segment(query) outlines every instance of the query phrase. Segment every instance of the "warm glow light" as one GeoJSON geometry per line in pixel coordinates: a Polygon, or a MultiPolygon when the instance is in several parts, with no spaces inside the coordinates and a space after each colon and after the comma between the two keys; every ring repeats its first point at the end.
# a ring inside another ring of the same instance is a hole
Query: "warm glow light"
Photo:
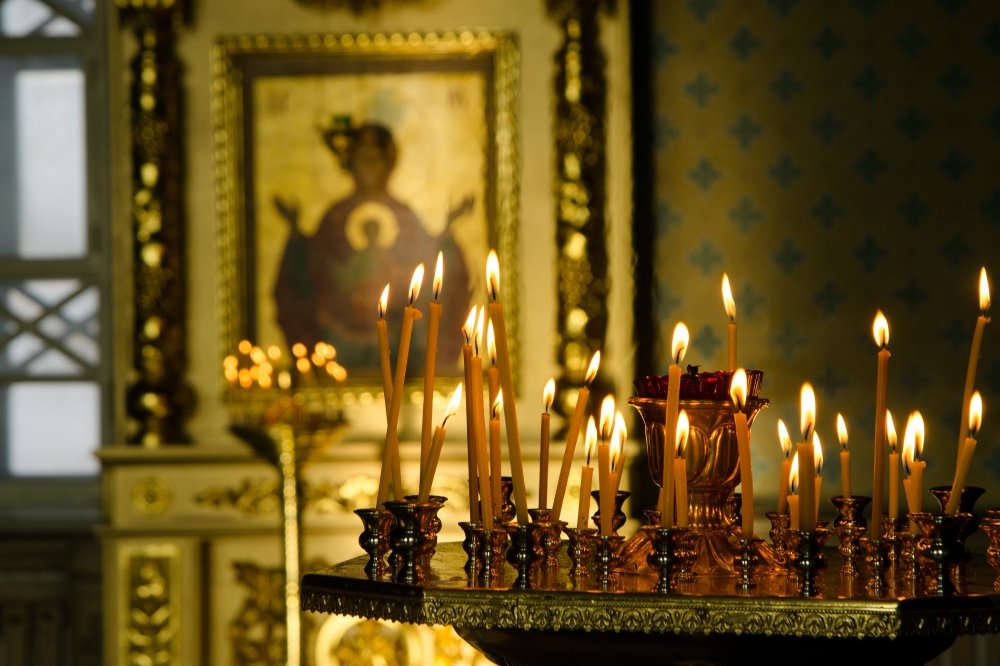
{"type": "Polygon", "coordinates": [[[989,285],[985,266],[981,269],[979,290],[980,308],[981,312],[985,315],[990,308],[991,302],[989,285]]]}
{"type": "Polygon", "coordinates": [[[223,364],[224,368],[234,368],[238,367],[238,358],[232,354],[225,357],[223,364]]]}
{"type": "Polygon", "coordinates": [[[873,335],[876,345],[881,349],[887,348],[889,342],[889,328],[887,320],[881,310],[878,310],[873,323],[873,335]]]}
{"type": "Polygon", "coordinates": [[[409,304],[412,306],[417,300],[423,281],[425,269],[423,263],[419,263],[414,272],[411,281],[409,291],[409,304]]]}
{"type": "Polygon", "coordinates": [[[982,398],[980,392],[976,391],[972,396],[970,401],[969,422],[969,437],[976,437],[981,426],[983,407],[982,398]]]}
{"type": "Polygon", "coordinates": [[[801,401],[800,428],[803,443],[811,439],[815,427],[816,407],[816,402],[814,390],[810,383],[806,382],[802,386],[800,395],[801,401]]]}
{"type": "Polygon", "coordinates": [[[612,437],[621,440],[621,445],[623,449],[628,436],[624,417],[621,412],[616,410],[612,437]]]}
{"type": "Polygon", "coordinates": [[[672,341],[672,350],[671,357],[676,364],[680,364],[684,357],[689,343],[689,330],[683,322],[678,322],[675,326],[672,341]]]}
{"type": "Polygon", "coordinates": [[[890,411],[886,409],[886,441],[888,445],[890,453],[896,453],[897,449],[897,434],[892,416],[890,411]]]}
{"type": "Polygon", "coordinates": [[[780,447],[785,458],[787,458],[791,455],[792,444],[788,430],[783,420],[778,419],[778,426],[777,424],[780,447]]]}
{"type": "Polygon", "coordinates": [[[439,300],[440,293],[443,281],[443,253],[439,252],[437,256],[434,275],[432,283],[432,288],[435,302],[439,300]]]}
{"type": "Polygon", "coordinates": [[[258,346],[254,346],[251,350],[250,355],[252,361],[258,364],[263,363],[266,359],[266,355],[264,351],[258,346]]]}
{"type": "Polygon", "coordinates": [[[227,365],[224,369],[224,375],[226,380],[230,383],[234,383],[238,380],[239,372],[237,366],[233,365],[227,365]]]}
{"type": "Polygon", "coordinates": [[[689,436],[690,427],[689,426],[689,419],[686,410],[681,409],[678,415],[676,438],[676,453],[677,457],[684,457],[689,436]]]}
{"type": "Polygon", "coordinates": [[[588,467],[591,466],[591,458],[597,442],[597,430],[594,417],[591,415],[588,420],[585,436],[586,464],[588,467]]]}
{"type": "MultiPolygon", "coordinates": [[[[481,305],[478,309],[478,315],[476,321],[474,342],[475,340],[475,352],[477,356],[480,354],[480,350],[484,336],[484,327],[486,307],[481,305]]],[[[494,355],[491,360],[495,366],[496,362],[494,349],[494,355]]],[[[492,323],[490,325],[492,328],[492,323]]]]}
{"type": "Polygon", "coordinates": [[[839,412],[836,416],[836,424],[839,444],[840,443],[843,450],[846,450],[848,445],[848,433],[845,419],[839,412]]]}
{"type": "Polygon", "coordinates": [[[904,471],[909,475],[914,461],[921,459],[924,439],[924,424],[922,416],[919,411],[914,411],[909,415],[904,433],[904,436],[901,459],[904,467],[904,471]]]}
{"type": "Polygon", "coordinates": [[[607,440],[611,435],[612,428],[614,423],[615,405],[615,400],[613,396],[609,394],[603,399],[600,410],[599,432],[602,439],[607,440]]]}
{"type": "Polygon", "coordinates": [[[249,354],[252,348],[252,343],[248,340],[245,339],[238,342],[238,351],[243,354],[249,354]]]}
{"type": "Polygon", "coordinates": [[[495,366],[497,361],[497,353],[494,330],[492,320],[487,324],[486,343],[487,351],[491,364],[495,366]]]}
{"type": "Polygon", "coordinates": [[[498,419],[500,414],[503,410],[503,392],[501,388],[497,394],[497,396],[493,403],[491,407],[491,418],[498,419]]]}
{"type": "Polygon", "coordinates": [[[735,316],[736,312],[735,307],[735,302],[733,297],[729,279],[727,274],[724,273],[722,284],[722,292],[724,304],[727,315],[731,321],[735,321],[735,316]]]}
{"type": "Polygon", "coordinates": [[[378,304],[378,319],[384,319],[387,309],[389,294],[390,285],[386,284],[380,296],[378,304]]]}
{"type": "Polygon", "coordinates": [[[596,377],[599,368],[601,355],[601,351],[596,351],[592,356],[585,378],[585,383],[589,386],[596,377]]]}
{"type": "Polygon", "coordinates": [[[267,352],[268,358],[272,360],[272,361],[276,361],[280,359],[282,355],[281,349],[276,345],[272,345],[268,347],[267,352]]]}
{"type": "Polygon", "coordinates": [[[798,453],[796,452],[793,457],[789,472],[789,494],[797,494],[799,475],[799,468],[798,453]]]}
{"type": "Polygon", "coordinates": [[[441,426],[443,428],[448,419],[456,413],[457,413],[463,394],[463,383],[459,382],[452,394],[452,395],[446,407],[441,426]]]}
{"type": "Polygon", "coordinates": [[[814,454],[814,463],[817,476],[822,476],[824,456],[823,455],[823,451],[820,439],[818,433],[814,432],[812,438],[814,454]]]}
{"type": "Polygon", "coordinates": [[[495,250],[491,249],[488,256],[486,266],[486,271],[487,287],[490,299],[494,301],[498,299],[499,295],[500,282],[499,261],[495,250]]]}
{"type": "Polygon", "coordinates": [[[609,447],[610,459],[610,466],[612,471],[617,472],[621,464],[624,440],[619,437],[617,429],[613,429],[609,447]]]}
{"type": "Polygon", "coordinates": [[[462,331],[465,338],[466,345],[471,345],[475,332],[477,314],[478,310],[477,306],[472,306],[464,325],[462,327],[462,331]]]}
{"type": "Polygon", "coordinates": [[[309,373],[311,369],[311,365],[309,359],[303,357],[296,359],[296,367],[299,372],[304,374],[309,373]]]}
{"type": "Polygon", "coordinates": [[[278,384],[280,388],[286,390],[291,387],[291,376],[289,372],[285,371],[280,371],[278,375],[278,384]]]}
{"type": "Polygon", "coordinates": [[[733,372],[730,388],[730,395],[738,410],[742,412],[745,408],[747,397],[747,389],[748,381],[746,372],[743,368],[739,368],[733,372]]]}
{"type": "Polygon", "coordinates": [[[555,382],[554,378],[550,378],[546,383],[543,390],[543,404],[545,413],[548,413],[553,403],[555,394],[555,382]]]}
{"type": "Polygon", "coordinates": [[[304,357],[307,353],[307,347],[302,343],[298,342],[293,344],[292,349],[292,353],[296,358],[300,358],[304,357]]]}

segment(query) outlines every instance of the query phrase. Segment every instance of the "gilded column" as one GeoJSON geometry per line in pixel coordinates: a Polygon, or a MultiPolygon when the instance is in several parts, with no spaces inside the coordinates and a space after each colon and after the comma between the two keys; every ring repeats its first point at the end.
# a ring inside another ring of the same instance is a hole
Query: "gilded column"
{"type": "Polygon", "coordinates": [[[188,0],[116,0],[123,19],[133,23],[138,50],[133,60],[130,92],[132,155],[132,188],[131,211],[133,235],[134,323],[134,345],[131,380],[126,397],[131,430],[128,442],[149,447],[190,441],[184,426],[191,393],[185,382],[186,358],[186,269],[184,261],[185,224],[183,186],[183,92],[181,82],[181,66],[174,46],[180,26],[189,13],[188,0]]]}
{"type": "MultiPolygon", "coordinates": [[[[607,298],[609,290],[608,260],[605,223],[606,189],[606,93],[605,58],[599,44],[598,12],[612,8],[610,0],[547,0],[548,13],[561,27],[563,41],[555,57],[555,99],[556,218],[558,321],[557,360],[561,369],[558,394],[572,400],[578,393],[570,388],[582,385],[592,352],[604,348],[608,321],[607,298]]],[[[594,386],[593,405],[611,388],[599,377],[594,386]]],[[[561,402],[556,408],[564,417],[570,413],[574,405],[561,402]]]]}

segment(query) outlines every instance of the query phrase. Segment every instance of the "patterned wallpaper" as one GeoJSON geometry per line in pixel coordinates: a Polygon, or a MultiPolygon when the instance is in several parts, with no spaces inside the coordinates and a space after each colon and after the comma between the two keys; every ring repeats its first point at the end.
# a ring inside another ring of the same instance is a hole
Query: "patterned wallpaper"
{"type": "MultiPolygon", "coordinates": [[[[685,320],[693,336],[686,362],[714,370],[725,363],[725,315],[720,293],[722,272],[729,272],[736,300],[741,365],[765,370],[764,395],[773,401],[754,427],[753,449],[758,491],[775,495],[780,456],[775,423],[779,416],[797,431],[799,387],[805,379],[817,387],[819,431],[827,453],[827,488],[839,488],[835,413],[843,412],[850,428],[855,492],[870,491],[876,351],[870,327],[878,307],[888,316],[891,336],[889,403],[901,434],[908,412],[919,408],[927,421],[927,484],[950,483],[955,458],[962,387],[978,305],[979,268],[985,264],[1000,304],[1000,2],[951,0],[857,0],[832,3],[822,0],[676,0],[654,3],[653,82],[655,113],[655,317],[659,325],[658,372],[665,372],[673,325],[685,320]]],[[[1000,318],[987,327],[977,383],[987,406],[971,483],[993,487],[980,506],[1000,505],[1000,318]]]]}

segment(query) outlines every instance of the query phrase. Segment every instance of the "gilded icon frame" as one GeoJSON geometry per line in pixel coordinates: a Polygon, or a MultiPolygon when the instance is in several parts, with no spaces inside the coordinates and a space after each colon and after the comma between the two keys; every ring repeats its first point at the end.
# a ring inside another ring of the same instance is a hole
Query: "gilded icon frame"
{"type": "MultiPolygon", "coordinates": [[[[379,273],[365,263],[368,249],[389,246],[382,238],[403,238],[406,223],[434,238],[450,236],[453,264],[446,262],[440,300],[446,313],[439,337],[438,391],[448,390],[461,376],[460,354],[452,353],[463,341],[457,319],[464,322],[470,305],[485,303],[485,258],[489,247],[497,248],[502,270],[501,294],[515,369],[519,358],[517,296],[518,272],[516,248],[519,211],[516,98],[520,55],[514,36],[504,32],[457,31],[436,33],[268,35],[224,36],[213,47],[213,109],[219,264],[220,359],[234,352],[240,340],[287,348],[292,332],[307,330],[277,313],[297,299],[276,285],[314,285],[304,291],[338,295],[340,300],[298,310],[306,318],[322,319],[318,312],[348,312],[350,316],[323,320],[337,326],[341,320],[355,322],[337,356],[349,375],[338,392],[349,401],[367,400],[381,391],[381,382],[370,352],[375,337],[378,294],[369,293],[379,273]],[[382,125],[390,133],[389,204],[412,210],[420,227],[397,212],[395,225],[373,218],[355,224],[357,208],[340,217],[336,208],[360,191],[362,178],[337,143],[364,124],[382,125]],[[329,247],[329,254],[344,255],[343,264],[323,260],[298,261],[287,240],[297,227],[313,248],[329,247]],[[464,266],[465,279],[449,298],[449,275],[464,266]],[[370,268],[367,282],[358,278],[358,265],[370,268]],[[338,234],[316,233],[321,229],[338,229],[338,234]]],[[[408,386],[417,387],[423,371],[419,333],[412,346],[408,386]]],[[[434,259],[425,262],[426,274],[417,304],[424,312],[431,296],[434,259]]],[[[388,311],[402,311],[408,288],[393,288],[388,311]]],[[[398,327],[389,334],[395,362],[398,327]]],[[[405,266],[407,284],[416,263],[405,266]]]]}

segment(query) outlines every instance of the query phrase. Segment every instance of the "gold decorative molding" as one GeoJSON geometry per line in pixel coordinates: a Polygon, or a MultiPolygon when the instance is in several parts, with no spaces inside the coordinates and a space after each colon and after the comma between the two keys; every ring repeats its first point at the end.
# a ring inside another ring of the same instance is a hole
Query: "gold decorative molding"
{"type": "MultiPolygon", "coordinates": [[[[576,391],[570,389],[582,385],[593,352],[604,348],[608,323],[609,272],[605,217],[606,198],[606,92],[605,57],[600,46],[599,12],[613,8],[614,3],[607,0],[547,0],[548,13],[559,25],[563,41],[555,56],[555,151],[557,274],[557,361],[561,369],[558,379],[560,401],[555,408],[565,417],[572,412],[576,391]]],[[[600,375],[594,384],[597,402],[610,388],[600,375]]]]}
{"type": "Polygon", "coordinates": [[[183,424],[191,401],[190,390],[185,383],[186,357],[186,295],[184,185],[182,67],[174,47],[181,24],[190,12],[187,0],[116,0],[123,20],[132,22],[138,50],[131,64],[132,80],[130,88],[132,165],[133,278],[135,291],[133,377],[127,392],[127,412],[133,424],[128,442],[149,447],[190,441],[183,424]]]}
{"type": "Polygon", "coordinates": [[[180,619],[171,598],[174,584],[171,574],[171,557],[145,554],[135,554],[129,560],[128,569],[129,591],[126,634],[127,640],[127,664],[161,666],[177,663],[178,653],[177,637],[180,619]]]}
{"type": "Polygon", "coordinates": [[[133,484],[131,491],[131,499],[133,506],[138,513],[144,515],[158,515],[164,513],[170,506],[173,494],[172,489],[167,479],[161,476],[148,476],[140,479],[133,484]]]}

